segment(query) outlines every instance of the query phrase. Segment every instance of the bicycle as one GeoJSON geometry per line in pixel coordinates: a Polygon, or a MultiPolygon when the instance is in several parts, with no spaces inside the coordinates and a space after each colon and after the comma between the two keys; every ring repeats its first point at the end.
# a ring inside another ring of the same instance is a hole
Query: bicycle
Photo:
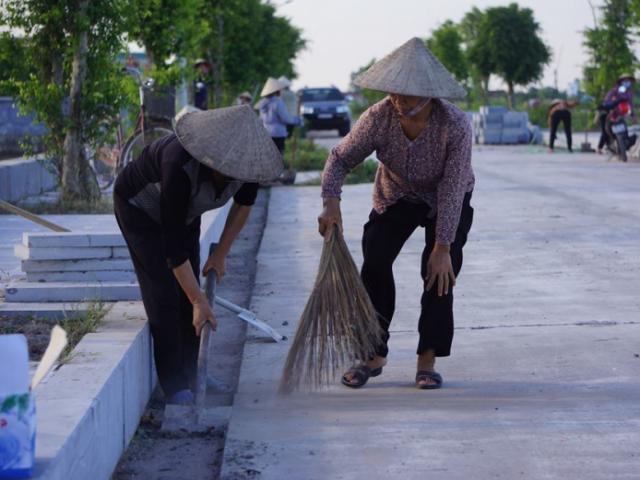
{"type": "Polygon", "coordinates": [[[137,68],[126,67],[125,70],[136,79],[139,88],[140,108],[133,135],[124,143],[115,176],[129,163],[140,155],[144,147],[158,139],[173,133],[173,119],[175,115],[175,93],[158,92],[154,90],[155,82],[150,78],[143,82],[140,72],[137,68]]]}
{"type": "Polygon", "coordinates": [[[144,80],[139,70],[132,67],[125,67],[123,70],[135,79],[138,86],[140,105],[134,130],[131,136],[124,142],[122,120],[119,115],[114,119],[105,121],[105,130],[110,132],[115,123],[115,142],[110,145],[103,145],[95,147],[90,155],[90,163],[101,190],[109,189],[122,169],[141,154],[143,149],[153,141],[173,133],[173,118],[175,114],[175,94],[155,90],[155,81],[151,78],[144,80]]]}

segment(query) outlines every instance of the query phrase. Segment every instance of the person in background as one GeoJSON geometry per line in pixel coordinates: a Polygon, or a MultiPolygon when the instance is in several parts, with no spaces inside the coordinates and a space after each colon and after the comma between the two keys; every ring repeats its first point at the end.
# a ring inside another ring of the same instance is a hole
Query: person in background
{"type": "Polygon", "coordinates": [[[195,61],[194,67],[197,71],[196,79],[193,84],[194,88],[194,106],[202,110],[208,110],[208,91],[207,83],[210,77],[212,69],[211,64],[207,61],[203,59],[199,59],[195,61]]]}
{"type": "Polygon", "coordinates": [[[218,245],[204,264],[203,274],[214,271],[219,280],[225,273],[225,260],[232,245],[245,224],[258,191],[258,182],[275,179],[282,172],[282,158],[251,108],[246,105],[186,113],[177,121],[174,133],[159,139],[146,146],[140,155],[126,166],[116,179],[113,196],[115,215],[128,247],[138,280],[153,339],[154,358],[160,384],[169,403],[190,404],[193,400],[192,388],[195,382],[200,331],[207,321],[215,331],[217,321],[207,299],[198,284],[200,260],[199,246],[201,214],[232,202],[218,245]]]}
{"type": "Polygon", "coordinates": [[[236,99],[235,101],[235,105],[248,105],[250,106],[253,100],[253,98],[250,92],[246,91],[245,91],[241,93],[240,93],[236,99]]]}
{"type": "Polygon", "coordinates": [[[281,92],[286,86],[274,78],[269,78],[265,84],[261,93],[261,100],[255,105],[259,113],[264,126],[271,136],[279,151],[284,155],[285,147],[285,142],[287,135],[287,125],[297,126],[301,124],[301,118],[289,113],[281,96],[281,92]]]}
{"type": "Polygon", "coordinates": [[[554,150],[554,144],[557,137],[557,130],[560,122],[562,122],[565,132],[567,144],[567,148],[570,153],[572,152],[572,139],[571,122],[572,118],[570,109],[576,106],[580,102],[574,101],[570,101],[559,99],[554,99],[551,104],[548,111],[548,123],[550,130],[549,152],[552,153],[554,150]]]}
{"type": "MultiPolygon", "coordinates": [[[[298,100],[296,94],[292,92],[290,88],[292,83],[287,77],[282,76],[277,80],[285,86],[281,92],[281,96],[285,104],[288,113],[292,116],[299,116],[298,105],[298,100]]],[[[291,136],[295,127],[294,125],[287,125],[287,137],[291,136]]]]}
{"type": "MultiPolygon", "coordinates": [[[[620,76],[616,83],[606,95],[603,101],[603,104],[609,104],[618,101],[627,101],[631,106],[631,115],[635,120],[635,109],[633,105],[635,78],[633,75],[626,73],[620,76]]],[[[603,152],[603,148],[607,142],[606,123],[608,112],[599,110],[598,117],[601,133],[600,139],[597,148],[597,153],[602,154],[603,152]]]]}

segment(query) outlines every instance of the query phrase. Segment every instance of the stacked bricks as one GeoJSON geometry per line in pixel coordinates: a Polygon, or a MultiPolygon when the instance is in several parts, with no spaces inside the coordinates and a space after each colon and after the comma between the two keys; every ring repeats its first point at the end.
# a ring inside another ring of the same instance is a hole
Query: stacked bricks
{"type": "Polygon", "coordinates": [[[108,301],[139,299],[139,292],[133,267],[125,241],[120,233],[96,233],[49,232],[45,233],[24,233],[22,243],[14,247],[15,255],[22,260],[22,269],[26,276],[27,283],[17,283],[5,289],[5,298],[7,302],[72,302],[97,299],[108,301]]]}

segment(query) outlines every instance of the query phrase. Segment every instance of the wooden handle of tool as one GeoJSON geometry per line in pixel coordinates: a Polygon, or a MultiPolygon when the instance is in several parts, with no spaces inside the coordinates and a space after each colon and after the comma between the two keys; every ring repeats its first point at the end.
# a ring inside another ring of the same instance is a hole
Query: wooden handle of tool
{"type": "MultiPolygon", "coordinates": [[[[207,320],[202,329],[200,335],[200,341],[197,364],[196,386],[195,399],[196,405],[199,409],[204,406],[206,395],[209,345],[211,334],[211,325],[207,320]]],[[[206,276],[204,290],[209,306],[213,309],[215,302],[215,298],[217,283],[216,271],[212,269],[206,276]]],[[[215,246],[213,243],[210,248],[210,253],[214,250],[215,246]]]]}
{"type": "Polygon", "coordinates": [[[41,217],[18,207],[4,200],[0,200],[0,208],[11,213],[18,215],[24,218],[40,225],[53,231],[58,232],[69,232],[70,230],[48,221],[41,217]]]}

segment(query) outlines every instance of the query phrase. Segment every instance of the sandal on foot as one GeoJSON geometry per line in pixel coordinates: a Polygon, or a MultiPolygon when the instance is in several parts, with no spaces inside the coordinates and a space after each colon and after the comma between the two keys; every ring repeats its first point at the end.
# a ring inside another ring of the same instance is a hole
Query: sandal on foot
{"type": "Polygon", "coordinates": [[[421,370],[417,372],[415,380],[416,387],[420,389],[438,389],[442,387],[443,380],[441,375],[434,371],[429,371],[421,370]],[[431,380],[435,383],[429,384],[420,384],[419,381],[426,381],[431,380]]]}
{"type": "Polygon", "coordinates": [[[383,367],[372,369],[366,365],[362,365],[354,366],[347,372],[342,376],[341,383],[346,386],[353,388],[360,388],[366,384],[370,377],[374,377],[378,376],[382,373],[383,367]],[[347,380],[346,375],[351,374],[351,381],[347,380]]]}

